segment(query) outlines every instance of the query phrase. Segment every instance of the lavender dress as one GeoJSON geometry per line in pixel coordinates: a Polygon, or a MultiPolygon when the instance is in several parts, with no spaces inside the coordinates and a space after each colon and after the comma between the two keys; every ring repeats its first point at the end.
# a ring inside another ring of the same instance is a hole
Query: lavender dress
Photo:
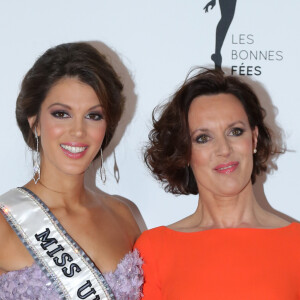
{"type": "MultiPolygon", "coordinates": [[[[53,285],[36,263],[31,266],[20,270],[9,272],[0,276],[0,300],[59,300],[60,298],[53,285]]],[[[141,288],[143,281],[142,261],[137,250],[127,254],[121,261],[114,272],[105,273],[103,274],[107,282],[110,286],[115,296],[116,300],[137,300],[141,298],[141,288]]]]}

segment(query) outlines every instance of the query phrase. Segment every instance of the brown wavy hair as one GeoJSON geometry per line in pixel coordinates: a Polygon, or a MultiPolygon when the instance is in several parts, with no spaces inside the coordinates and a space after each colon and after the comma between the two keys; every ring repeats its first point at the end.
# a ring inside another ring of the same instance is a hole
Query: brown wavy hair
{"type": "Polygon", "coordinates": [[[251,176],[252,183],[256,181],[256,176],[267,170],[267,162],[270,156],[278,152],[273,144],[269,128],[265,125],[264,120],[266,113],[261,106],[257,97],[251,87],[236,77],[226,75],[222,72],[217,70],[201,69],[193,76],[188,77],[182,85],[175,93],[166,104],[155,107],[152,115],[153,127],[149,134],[149,141],[145,149],[144,158],[147,165],[152,172],[155,178],[162,182],[166,191],[175,194],[198,194],[198,189],[194,175],[189,165],[191,154],[191,139],[189,131],[188,117],[188,113],[191,103],[196,97],[206,95],[214,95],[222,93],[235,95],[242,104],[248,117],[249,123],[252,130],[257,126],[259,133],[257,143],[257,152],[253,157],[253,170],[251,176]]]}
{"type": "MultiPolygon", "coordinates": [[[[79,42],[62,44],[49,49],[35,62],[33,66],[27,73],[23,79],[20,92],[17,99],[16,108],[16,119],[25,141],[30,148],[35,150],[34,135],[28,123],[28,117],[37,116],[36,122],[33,126],[37,124],[41,107],[42,104],[52,86],[60,80],[67,77],[73,78],[77,78],[82,82],[92,87],[104,109],[104,115],[107,123],[107,127],[104,139],[101,148],[104,149],[109,143],[113,136],[114,132],[122,114],[124,106],[123,85],[112,66],[107,61],[105,56],[100,53],[93,47],[87,43],[79,42]]],[[[99,152],[95,158],[99,157],[100,151],[99,152]]]]}

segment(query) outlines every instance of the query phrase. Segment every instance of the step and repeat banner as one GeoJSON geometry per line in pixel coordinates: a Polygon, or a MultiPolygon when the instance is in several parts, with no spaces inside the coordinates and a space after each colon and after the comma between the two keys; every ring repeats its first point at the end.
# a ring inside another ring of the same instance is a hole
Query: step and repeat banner
{"type": "Polygon", "coordinates": [[[214,1],[190,0],[186,1],[156,0],[148,1],[138,0],[120,1],[89,0],[43,1],[33,0],[21,1],[12,0],[0,2],[1,64],[0,80],[1,142],[0,163],[1,169],[0,194],[11,188],[25,184],[32,177],[32,155],[26,146],[15,121],[15,103],[23,76],[38,57],[48,48],[61,43],[80,41],[89,42],[106,55],[122,78],[125,85],[126,109],[112,143],[104,152],[107,177],[105,185],[100,181],[98,160],[88,171],[85,183],[92,189],[123,197],[136,212],[140,211],[148,228],[171,223],[190,214],[197,208],[198,196],[176,196],[166,193],[158,182],[153,178],[143,162],[143,151],[151,125],[151,115],[154,107],[167,99],[183,81],[191,68],[198,66],[223,69],[226,73],[241,76],[254,88],[267,112],[267,123],[275,133],[276,142],[287,145],[287,152],[270,165],[268,174],[259,178],[254,188],[259,203],[268,210],[287,218],[300,220],[300,120],[299,63],[300,43],[299,33],[300,23],[300,0],[278,1],[258,1],[226,0],[214,1]]]}

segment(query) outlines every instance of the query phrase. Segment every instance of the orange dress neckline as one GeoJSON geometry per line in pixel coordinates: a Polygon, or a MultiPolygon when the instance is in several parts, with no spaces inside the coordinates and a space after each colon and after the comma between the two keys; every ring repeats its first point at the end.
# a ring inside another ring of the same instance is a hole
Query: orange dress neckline
{"type": "Polygon", "coordinates": [[[144,232],[137,241],[135,247],[139,250],[144,262],[143,271],[144,269],[145,282],[143,290],[145,300],[188,300],[192,299],[227,300],[264,300],[268,299],[277,300],[287,299],[292,300],[300,300],[300,224],[293,221],[290,225],[277,228],[230,228],[214,229],[192,232],[181,232],[162,226],[144,232]]]}
{"type": "Polygon", "coordinates": [[[199,233],[206,232],[221,230],[263,230],[269,231],[276,230],[282,230],[287,229],[293,226],[299,224],[296,222],[291,222],[291,223],[285,226],[273,228],[264,228],[246,227],[237,227],[219,228],[215,228],[197,231],[189,231],[191,232],[185,231],[180,231],[172,229],[165,225],[157,227],[158,228],[163,228],[169,230],[173,232],[185,234],[195,234],[199,233]]]}

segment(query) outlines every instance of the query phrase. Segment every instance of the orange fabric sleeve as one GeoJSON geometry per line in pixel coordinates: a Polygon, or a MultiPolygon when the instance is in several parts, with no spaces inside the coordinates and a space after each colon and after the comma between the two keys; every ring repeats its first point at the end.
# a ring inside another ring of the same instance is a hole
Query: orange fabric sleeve
{"type": "Polygon", "coordinates": [[[158,300],[162,299],[160,284],[158,277],[157,259],[156,258],[157,250],[155,249],[148,236],[148,232],[146,231],[139,237],[135,244],[134,248],[138,249],[142,258],[144,262],[143,267],[144,277],[143,296],[142,300],[158,300]]]}

